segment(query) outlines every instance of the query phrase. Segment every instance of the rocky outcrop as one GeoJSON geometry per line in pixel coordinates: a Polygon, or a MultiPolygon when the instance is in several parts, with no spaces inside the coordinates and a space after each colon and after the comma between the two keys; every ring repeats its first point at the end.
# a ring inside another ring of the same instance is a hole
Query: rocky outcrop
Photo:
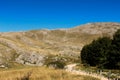
{"type": "Polygon", "coordinates": [[[1,62],[5,62],[9,63],[10,61],[28,65],[35,65],[39,66],[44,65],[44,62],[47,56],[48,57],[50,55],[60,56],[64,57],[73,58],[73,59],[77,57],[78,58],[80,51],[85,44],[88,44],[95,39],[99,38],[97,37],[108,36],[112,38],[112,36],[119,28],[120,30],[120,24],[118,23],[90,23],[88,24],[87,24],[75,27],[76,28],[67,29],[49,30],[33,30],[25,32],[14,32],[4,33],[0,33],[0,64],[1,62]]]}
{"type": "Polygon", "coordinates": [[[24,53],[20,55],[16,58],[16,62],[23,64],[35,66],[42,66],[43,65],[45,60],[45,56],[43,54],[33,53],[24,53]]]}

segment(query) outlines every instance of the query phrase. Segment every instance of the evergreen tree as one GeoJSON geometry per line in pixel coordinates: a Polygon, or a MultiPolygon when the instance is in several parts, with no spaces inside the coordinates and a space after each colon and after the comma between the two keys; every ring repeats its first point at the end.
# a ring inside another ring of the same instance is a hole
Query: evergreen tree
{"type": "Polygon", "coordinates": [[[112,68],[117,69],[115,68],[119,69],[118,68],[120,69],[120,28],[113,36],[112,45],[109,52],[109,56],[108,59],[109,63],[107,67],[110,68],[112,68]],[[111,66],[110,67],[110,65],[111,65],[111,66]]]}
{"type": "Polygon", "coordinates": [[[91,66],[95,66],[104,68],[115,69],[120,69],[120,30],[119,30],[113,35],[113,39],[111,39],[107,37],[100,38],[96,40],[95,40],[91,43],[88,45],[84,46],[81,52],[81,59],[83,64],[87,64],[91,66]]]}
{"type": "Polygon", "coordinates": [[[111,41],[110,38],[106,37],[102,37],[104,38],[100,38],[98,39],[93,41],[91,44],[87,45],[84,47],[83,48],[81,52],[81,59],[83,64],[86,63],[84,64],[89,64],[91,66],[100,66],[105,64],[107,62],[105,62],[107,58],[106,55],[107,55],[109,50],[109,46],[111,45],[111,41]]]}

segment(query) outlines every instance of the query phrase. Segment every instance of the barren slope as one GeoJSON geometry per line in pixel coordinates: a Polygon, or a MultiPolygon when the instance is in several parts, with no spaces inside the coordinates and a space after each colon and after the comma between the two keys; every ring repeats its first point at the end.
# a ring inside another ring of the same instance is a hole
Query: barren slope
{"type": "Polygon", "coordinates": [[[91,23],[87,24],[75,27],[75,28],[59,30],[33,30],[25,32],[16,32],[0,33],[0,64],[3,65],[4,65],[12,61],[12,62],[16,62],[24,64],[33,65],[43,65],[45,60],[48,55],[63,55],[69,57],[75,57],[79,56],[80,51],[84,45],[89,43],[93,40],[103,36],[108,36],[112,37],[113,33],[118,29],[120,29],[120,24],[118,23],[91,23]]]}

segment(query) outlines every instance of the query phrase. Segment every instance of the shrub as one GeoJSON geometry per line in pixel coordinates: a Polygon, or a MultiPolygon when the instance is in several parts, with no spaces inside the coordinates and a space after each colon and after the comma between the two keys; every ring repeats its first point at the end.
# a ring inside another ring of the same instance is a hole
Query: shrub
{"type": "Polygon", "coordinates": [[[111,43],[111,40],[109,38],[105,37],[104,38],[100,38],[96,40],[94,40],[91,44],[84,46],[81,52],[81,59],[83,64],[89,64],[91,66],[98,66],[105,63],[105,62],[107,58],[106,57],[108,53],[109,47],[111,43]]]}
{"type": "Polygon", "coordinates": [[[65,67],[65,63],[60,61],[52,61],[54,62],[50,62],[46,65],[49,66],[51,66],[55,68],[56,69],[63,69],[65,67]]]}
{"type": "Polygon", "coordinates": [[[113,35],[113,39],[111,39],[107,37],[100,38],[96,40],[92,41],[93,42],[88,45],[85,45],[82,50],[81,53],[81,60],[83,64],[86,64],[92,66],[96,66],[100,68],[107,68],[116,69],[120,69],[120,30],[119,30],[113,35]]]}
{"type": "Polygon", "coordinates": [[[63,69],[66,64],[64,60],[64,58],[61,58],[57,56],[52,56],[50,55],[47,59],[46,57],[45,64],[46,65],[49,67],[52,67],[56,69],[63,69]]]}

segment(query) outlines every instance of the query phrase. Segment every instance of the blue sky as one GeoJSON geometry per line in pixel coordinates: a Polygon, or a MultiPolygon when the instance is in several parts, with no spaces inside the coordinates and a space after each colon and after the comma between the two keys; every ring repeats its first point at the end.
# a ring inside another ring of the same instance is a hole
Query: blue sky
{"type": "Polygon", "coordinates": [[[22,31],[36,29],[50,29],[65,28],[69,28],[82,24],[93,22],[120,22],[120,0],[0,0],[0,32],[18,31],[22,31]]]}

